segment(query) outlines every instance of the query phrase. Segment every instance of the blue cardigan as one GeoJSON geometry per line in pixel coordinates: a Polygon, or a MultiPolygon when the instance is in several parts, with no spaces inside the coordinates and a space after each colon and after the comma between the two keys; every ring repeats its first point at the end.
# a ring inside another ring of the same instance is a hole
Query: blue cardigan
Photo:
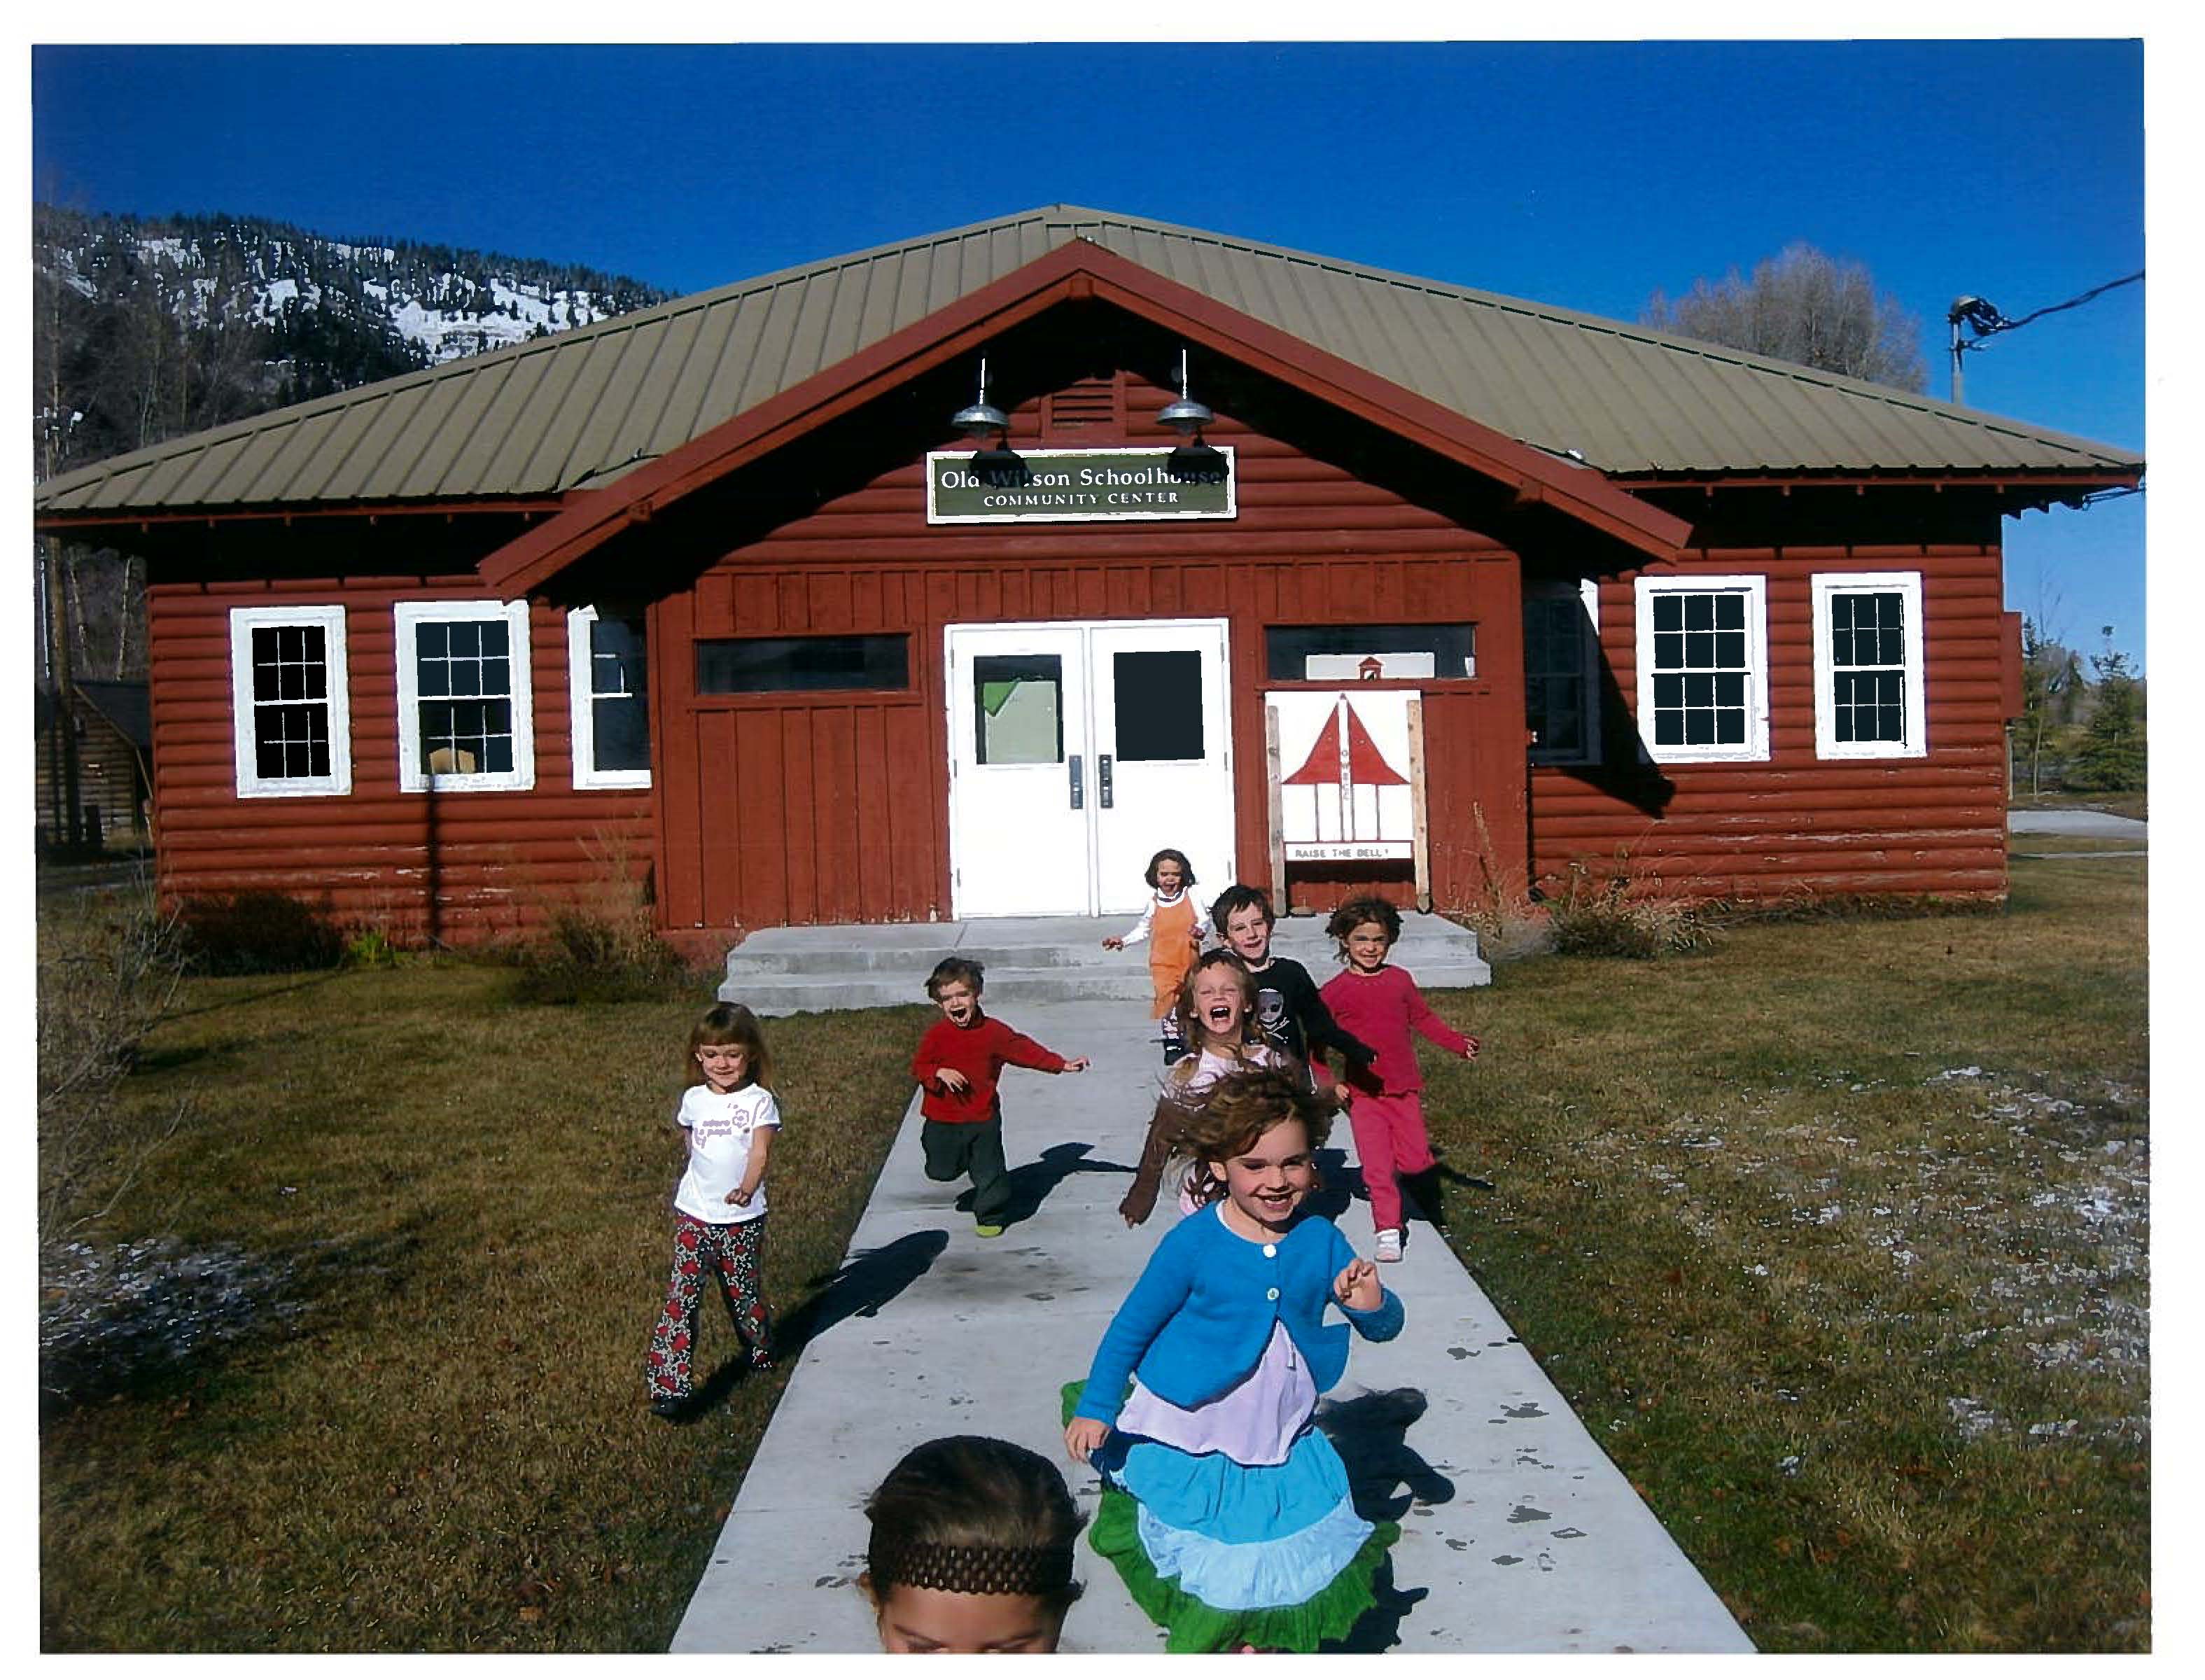
{"type": "Polygon", "coordinates": [[[1251,1243],[1227,1228],[1215,1204],[1185,1219],[1164,1238],[1102,1339],[1075,1415],[1108,1423],[1115,1419],[1128,1376],[1137,1372],[1144,1387],[1175,1405],[1188,1409],[1218,1398],[1255,1369],[1275,1322],[1283,1322],[1321,1394],[1339,1380],[1347,1361],[1350,1325],[1370,1340],[1390,1340],[1403,1327],[1400,1297],[1382,1288],[1380,1306],[1366,1313],[1342,1308],[1348,1323],[1323,1324],[1334,1278],[1356,1257],[1348,1242],[1327,1218],[1305,1214],[1275,1243],[1251,1243]]]}

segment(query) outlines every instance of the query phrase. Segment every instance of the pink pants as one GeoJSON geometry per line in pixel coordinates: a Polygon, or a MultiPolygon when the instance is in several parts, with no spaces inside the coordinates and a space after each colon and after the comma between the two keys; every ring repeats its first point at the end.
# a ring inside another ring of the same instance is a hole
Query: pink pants
{"type": "Polygon", "coordinates": [[[1347,1111],[1376,1231],[1402,1228],[1402,1200],[1397,1174],[1422,1172],[1435,1165],[1418,1091],[1375,1095],[1358,1090],[1347,1111]]]}

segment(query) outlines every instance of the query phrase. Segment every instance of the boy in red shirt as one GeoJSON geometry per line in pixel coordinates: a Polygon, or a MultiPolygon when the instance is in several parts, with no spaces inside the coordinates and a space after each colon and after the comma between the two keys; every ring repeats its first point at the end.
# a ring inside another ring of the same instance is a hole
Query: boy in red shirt
{"type": "Polygon", "coordinates": [[[984,971],[978,962],[950,957],[936,965],[925,988],[946,1018],[929,1029],[912,1058],[912,1072],[922,1089],[922,1145],[927,1177],[946,1182],[969,1174],[972,1184],[976,1235],[985,1238],[1002,1234],[1001,1214],[1011,1196],[1005,1164],[997,1084],[1004,1066],[1018,1066],[1052,1073],[1084,1071],[1090,1064],[1085,1057],[1067,1060],[984,1012],[980,1002],[984,971]]]}

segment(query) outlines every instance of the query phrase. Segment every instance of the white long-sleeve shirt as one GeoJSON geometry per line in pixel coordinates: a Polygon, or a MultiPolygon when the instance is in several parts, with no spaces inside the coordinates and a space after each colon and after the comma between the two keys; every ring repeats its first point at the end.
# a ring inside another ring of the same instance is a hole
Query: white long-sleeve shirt
{"type": "Polygon", "coordinates": [[[1210,936],[1209,908],[1203,899],[1189,888],[1168,899],[1154,893],[1138,921],[1120,939],[1124,945],[1132,946],[1146,941],[1150,935],[1155,915],[1159,908],[1174,906],[1184,899],[1192,905],[1195,918],[1192,929],[1198,940],[1210,936]]]}

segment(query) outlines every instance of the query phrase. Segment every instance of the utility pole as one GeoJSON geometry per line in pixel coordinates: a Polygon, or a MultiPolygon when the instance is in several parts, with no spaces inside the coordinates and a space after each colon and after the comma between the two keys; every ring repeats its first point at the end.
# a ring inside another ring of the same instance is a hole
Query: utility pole
{"type": "Polygon", "coordinates": [[[1964,322],[1981,337],[2008,324],[1994,306],[1977,296],[1964,295],[1956,298],[1948,311],[1947,319],[1951,330],[1950,399],[1956,406],[1963,402],[1962,356],[1964,350],[1975,347],[1962,341],[1962,328],[1964,322]]]}

